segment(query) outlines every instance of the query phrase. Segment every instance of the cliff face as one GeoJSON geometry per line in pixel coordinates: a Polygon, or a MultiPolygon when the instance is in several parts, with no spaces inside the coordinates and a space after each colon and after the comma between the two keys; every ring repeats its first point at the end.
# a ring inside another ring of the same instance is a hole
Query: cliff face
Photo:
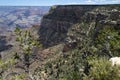
{"type": "Polygon", "coordinates": [[[96,34],[95,32],[96,32],[100,29],[106,25],[115,26],[119,27],[120,23],[120,5],[99,5],[101,6],[93,5],[78,5],[74,6],[68,5],[70,6],[55,6],[51,7],[51,8],[48,14],[44,15],[42,20],[39,32],[41,42],[42,42],[44,47],[52,46],[56,44],[58,44],[66,40],[67,39],[68,41],[66,42],[70,42],[72,36],[74,36],[74,39],[77,40],[80,40],[80,35],[88,35],[88,33],[92,30],[96,31],[93,33],[96,34]],[[78,38],[76,35],[78,32],[79,34],[79,39],[78,38]],[[69,41],[68,39],[69,37],[69,41]]]}
{"type": "MultiPolygon", "coordinates": [[[[40,38],[42,42],[45,47],[53,46],[57,44],[62,43],[65,45],[61,45],[61,50],[57,50],[55,46],[54,49],[56,49],[56,53],[58,54],[52,54],[52,58],[49,58],[48,62],[44,66],[40,66],[38,70],[35,73],[35,75],[40,75],[35,78],[50,80],[57,80],[61,79],[72,80],[82,80],[87,79],[89,80],[91,78],[85,78],[86,75],[91,76],[89,71],[92,69],[90,68],[96,64],[90,65],[89,66],[89,62],[98,60],[100,58],[102,61],[104,58],[108,59],[108,57],[116,56],[120,55],[120,28],[120,5],[103,5],[95,6],[97,5],[91,6],[93,5],[87,6],[81,6],[78,5],[74,6],[53,6],[50,10],[48,14],[47,14],[43,17],[39,31],[40,38]],[[82,74],[86,74],[85,76],[82,74]],[[96,58],[98,59],[93,59],[96,58]],[[68,78],[66,77],[69,76],[68,78]]],[[[91,79],[97,79],[92,76],[91,79]]],[[[100,70],[101,68],[101,71],[103,67],[98,69],[100,70]]],[[[104,64],[105,63],[101,64],[104,65],[104,64]]],[[[97,70],[96,73],[98,72],[97,70]]]]}

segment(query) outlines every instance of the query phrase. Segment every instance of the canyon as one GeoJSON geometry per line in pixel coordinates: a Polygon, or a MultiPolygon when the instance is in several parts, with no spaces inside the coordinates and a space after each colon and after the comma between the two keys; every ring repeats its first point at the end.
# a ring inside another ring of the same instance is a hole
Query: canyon
{"type": "MultiPolygon", "coordinates": [[[[108,59],[113,56],[119,56],[120,44],[120,4],[115,4],[117,5],[60,5],[52,6],[49,11],[48,13],[44,14],[39,25],[36,27],[31,28],[31,30],[34,29],[37,31],[39,37],[38,41],[41,42],[42,46],[43,46],[42,49],[37,49],[37,51],[35,57],[31,56],[32,60],[32,61],[29,68],[30,73],[26,73],[26,79],[31,80],[27,78],[29,77],[32,80],[89,80],[89,79],[93,80],[93,74],[91,78],[90,73],[91,69],[94,68],[94,63],[93,65],[91,61],[96,61],[100,59],[100,60],[104,60],[105,57],[103,68],[100,69],[104,71],[104,66],[106,70],[107,61],[108,63],[108,59]],[[87,75],[88,79],[84,79],[87,75]]],[[[6,79],[10,79],[11,76],[15,76],[12,73],[24,74],[24,64],[19,61],[18,62],[13,68],[6,71],[2,74],[6,74],[6,79]]],[[[100,63],[95,63],[95,65],[96,65],[100,63]]],[[[110,73],[109,78],[112,73],[108,72],[110,73]]],[[[95,68],[100,68],[98,67],[95,66],[95,68]]],[[[102,79],[106,76],[101,76],[103,77],[102,79]]],[[[99,75],[99,71],[97,71],[98,73],[99,75]]],[[[0,41],[4,41],[4,38],[3,40],[0,41]]],[[[97,80],[96,77],[95,80],[97,80]]]]}

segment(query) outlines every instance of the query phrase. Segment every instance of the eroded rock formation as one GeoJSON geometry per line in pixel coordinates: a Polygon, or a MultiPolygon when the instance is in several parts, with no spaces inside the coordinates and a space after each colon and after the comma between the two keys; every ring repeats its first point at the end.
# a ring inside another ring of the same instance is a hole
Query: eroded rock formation
{"type": "MultiPolygon", "coordinates": [[[[51,8],[48,14],[44,15],[42,20],[39,32],[40,38],[44,47],[47,47],[55,45],[65,41],[66,38],[72,36],[74,36],[75,38],[74,32],[76,32],[80,34],[81,35],[88,35],[88,33],[91,29],[95,29],[93,30],[97,31],[103,27],[107,25],[120,27],[120,9],[120,5],[98,5],[100,6],[94,5],[79,5],[71,6],[73,5],[69,5],[67,6],[55,6],[51,7],[51,8]],[[72,29],[73,31],[73,32],[71,31],[72,29]],[[73,33],[70,33],[71,32],[73,33]]],[[[97,33],[95,32],[94,32],[95,34],[97,33]]]]}

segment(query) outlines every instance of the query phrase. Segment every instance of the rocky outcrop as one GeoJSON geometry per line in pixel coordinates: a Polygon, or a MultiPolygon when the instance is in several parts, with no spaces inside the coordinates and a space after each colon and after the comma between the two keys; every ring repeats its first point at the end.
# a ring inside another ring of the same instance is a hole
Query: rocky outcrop
{"type": "MultiPolygon", "coordinates": [[[[101,56],[107,55],[106,56],[110,55],[110,50],[108,53],[106,49],[97,50],[96,45],[94,48],[95,40],[96,36],[98,36],[97,33],[103,28],[107,26],[107,27],[111,27],[120,28],[120,23],[119,25],[120,17],[120,10],[119,5],[93,6],[92,5],[90,6],[53,6],[49,12],[48,14],[47,14],[43,17],[39,31],[40,39],[44,47],[54,46],[53,50],[54,49],[56,49],[56,44],[63,43],[62,48],[60,51],[57,49],[58,51],[56,55],[52,54],[52,59],[48,54],[49,50],[47,50],[47,55],[49,56],[49,60],[48,60],[45,62],[49,61],[48,64],[45,65],[45,68],[41,66],[40,67],[36,69],[35,74],[36,75],[35,78],[51,80],[53,79],[57,80],[60,78],[61,80],[61,77],[64,78],[63,75],[67,74],[67,76],[69,72],[66,71],[75,72],[73,71],[76,70],[76,66],[75,65],[79,66],[80,69],[77,69],[83,71],[84,73],[88,73],[90,67],[88,63],[85,59],[88,57],[86,56],[94,56],[92,55],[96,53],[101,56]],[[83,59],[86,62],[83,69],[81,69],[81,62],[83,59]],[[91,51],[94,50],[95,52],[91,51]],[[118,17],[116,17],[117,14],[118,17]],[[80,67],[79,64],[79,62],[80,63],[80,67]]],[[[46,53],[44,50],[43,53],[46,53]]],[[[102,41],[101,37],[100,40],[102,41]]]]}
{"type": "Polygon", "coordinates": [[[43,45],[47,46],[51,46],[59,43],[63,41],[64,41],[64,40],[67,36],[68,29],[74,24],[82,21],[84,19],[82,19],[84,14],[88,11],[92,10],[95,6],[54,6],[50,9],[49,13],[44,16],[41,23],[39,34],[40,34],[40,38],[43,44],[43,45]]]}
{"type": "MultiPolygon", "coordinates": [[[[78,35],[88,35],[88,31],[89,33],[91,28],[92,30],[94,27],[94,31],[96,31],[100,29],[106,25],[110,25],[117,26],[119,27],[120,23],[120,5],[98,5],[100,6],[94,5],[77,5],[71,6],[73,5],[69,5],[65,6],[55,6],[51,7],[51,8],[48,14],[44,15],[43,17],[39,31],[40,39],[44,47],[47,47],[55,45],[60,43],[64,41],[65,41],[65,39],[74,35],[75,38],[74,32],[76,35],[76,32],[80,34],[78,35]]],[[[75,39],[71,39],[73,40],[75,39]]],[[[72,42],[74,41],[70,41],[72,42]]]]}

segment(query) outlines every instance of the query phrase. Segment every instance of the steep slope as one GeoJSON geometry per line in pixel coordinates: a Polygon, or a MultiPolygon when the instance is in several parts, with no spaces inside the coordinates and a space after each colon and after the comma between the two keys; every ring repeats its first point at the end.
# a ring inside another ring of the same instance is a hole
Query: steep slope
{"type": "Polygon", "coordinates": [[[42,20],[39,32],[40,38],[45,48],[46,47],[53,46],[58,44],[63,43],[63,50],[58,52],[55,56],[48,58],[48,62],[46,61],[45,60],[46,64],[39,66],[36,70],[35,74],[35,78],[41,79],[52,80],[83,80],[84,73],[86,75],[90,74],[89,73],[89,69],[90,67],[87,62],[85,58],[92,55],[94,60],[95,55],[105,57],[107,59],[112,56],[116,56],[116,55],[120,56],[119,52],[120,46],[119,47],[120,41],[120,33],[119,35],[120,29],[120,5],[107,5],[91,6],[93,5],[87,6],[80,6],[78,5],[74,6],[70,5],[68,6],[53,6],[47,15],[44,16],[42,20]],[[117,45],[116,47],[114,46],[117,45]]]}
{"type": "MultiPolygon", "coordinates": [[[[37,55],[33,57],[32,58],[32,62],[30,65],[29,71],[31,71],[27,75],[35,80],[86,80],[82,78],[88,75],[89,75],[89,71],[91,66],[89,64],[87,58],[93,59],[95,62],[94,57],[95,59],[96,55],[100,58],[101,57],[105,57],[107,61],[111,56],[120,56],[119,51],[120,53],[120,5],[89,5],[77,5],[71,6],[73,5],[65,6],[52,6],[48,14],[44,15],[40,26],[39,33],[40,39],[44,47],[48,48],[41,51],[39,50],[37,55]]],[[[21,65],[19,61],[18,63],[20,64],[14,66],[17,66],[18,68],[14,67],[13,70],[15,69],[15,70],[19,69],[22,71],[21,68],[24,65],[21,65]]],[[[10,74],[14,72],[16,72],[10,70],[10,74]]],[[[90,79],[93,80],[93,77],[90,76],[90,79]]],[[[11,77],[8,72],[8,77],[11,77]]],[[[107,76],[111,77],[111,74],[107,76]]],[[[19,70],[18,71],[20,74],[19,70]]],[[[97,80],[99,79],[94,79],[97,80]]],[[[109,79],[104,79],[107,80],[109,79]]]]}
{"type": "MultiPolygon", "coordinates": [[[[89,28],[89,25],[93,22],[95,26],[96,27],[100,25],[107,24],[113,24],[117,25],[118,22],[119,24],[119,20],[120,16],[117,16],[120,14],[119,9],[120,5],[103,5],[99,6],[95,5],[91,5],[87,6],[88,5],[81,5],[83,6],[77,5],[73,6],[67,5],[69,6],[55,6],[51,7],[51,8],[48,14],[47,14],[43,16],[39,32],[41,41],[42,41],[43,45],[49,47],[47,46],[51,46],[59,43],[64,41],[64,39],[69,35],[67,35],[69,28],[73,27],[74,29],[74,24],[79,23],[79,24],[83,22],[83,23],[87,23],[89,28]]],[[[79,32],[81,32],[80,30],[79,32]]]]}
{"type": "Polygon", "coordinates": [[[39,33],[40,35],[40,37],[44,45],[49,46],[53,46],[51,45],[57,44],[64,41],[64,40],[67,35],[68,29],[74,24],[83,20],[83,18],[82,20],[83,16],[85,13],[86,12],[93,9],[95,7],[93,6],[89,6],[89,9],[88,6],[54,6],[52,7],[51,8],[48,14],[44,15],[43,19],[42,20],[39,33]]]}

